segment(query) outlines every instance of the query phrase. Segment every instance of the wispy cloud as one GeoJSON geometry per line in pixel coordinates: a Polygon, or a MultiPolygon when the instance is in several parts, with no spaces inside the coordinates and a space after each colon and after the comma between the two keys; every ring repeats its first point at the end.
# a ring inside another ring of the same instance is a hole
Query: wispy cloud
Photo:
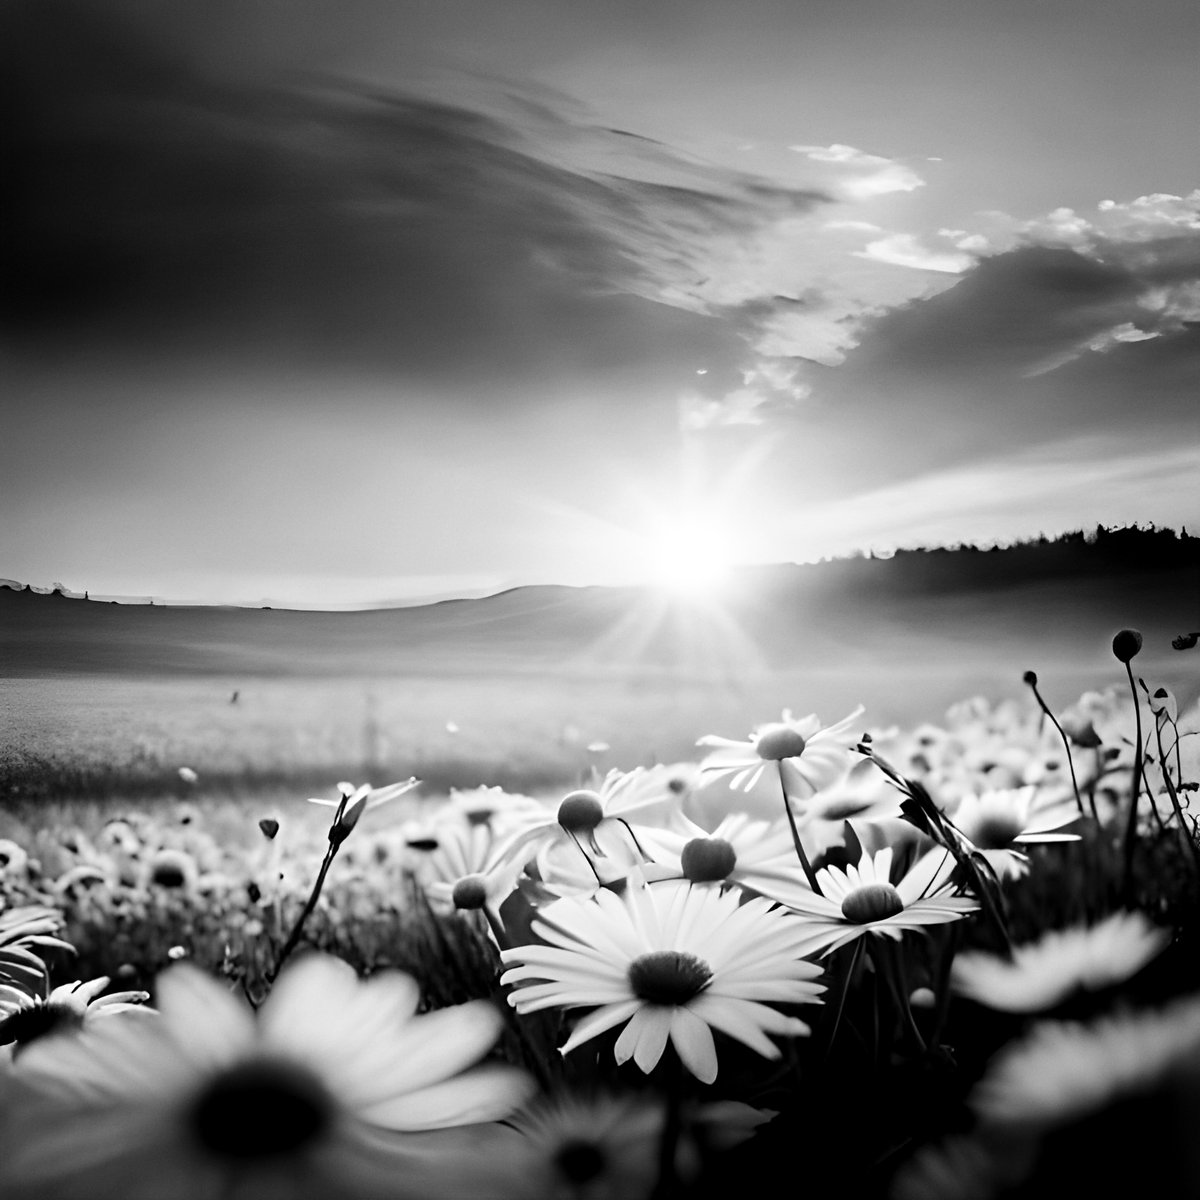
{"type": "Polygon", "coordinates": [[[794,144],[789,148],[813,162],[827,165],[833,185],[846,197],[859,200],[896,193],[911,192],[925,185],[925,180],[910,167],[898,161],[879,155],[866,152],[849,145],[835,143],[828,146],[794,144]]]}

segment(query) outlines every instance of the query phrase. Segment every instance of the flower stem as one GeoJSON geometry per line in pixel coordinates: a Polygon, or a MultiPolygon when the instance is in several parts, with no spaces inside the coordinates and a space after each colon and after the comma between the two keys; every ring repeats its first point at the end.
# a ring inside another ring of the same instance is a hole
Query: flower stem
{"type": "Polygon", "coordinates": [[[810,886],[815,894],[819,896],[823,895],[815,873],[804,849],[797,825],[791,807],[783,775],[782,760],[777,763],[784,807],[788,821],[795,849],[801,865],[810,886]]]}
{"type": "Polygon", "coordinates": [[[1086,815],[1078,784],[1068,737],[1057,719],[1040,694],[1036,681],[1028,683],[1042,711],[1054,725],[1064,745],[1072,782],[1073,789],[1080,816],[1086,815]]]}
{"type": "Polygon", "coordinates": [[[341,844],[331,838],[311,893],[288,938],[280,952],[274,968],[268,975],[268,980],[273,983],[288,958],[298,943],[305,923],[315,907],[324,884],[329,868],[341,844]]]}
{"type": "Polygon", "coordinates": [[[1129,815],[1125,834],[1123,891],[1128,900],[1132,903],[1133,865],[1138,807],[1141,788],[1143,743],[1141,713],[1137,692],[1132,673],[1130,662],[1125,661],[1126,669],[1135,709],[1135,750],[1132,776],[1129,815]]]}
{"type": "MultiPolygon", "coordinates": [[[[1194,831],[1190,832],[1175,786],[1171,778],[1167,757],[1162,740],[1162,724],[1156,719],[1156,739],[1159,751],[1159,758],[1164,782],[1180,825],[1180,836],[1187,844],[1198,876],[1200,876],[1200,850],[1197,846],[1194,831]]],[[[1178,753],[1178,732],[1176,728],[1176,749],[1178,753]]]]}
{"type": "Polygon", "coordinates": [[[682,1125],[682,1064],[673,1047],[668,1045],[662,1059],[665,1110],[663,1127],[658,1149],[658,1178],[651,1200],[673,1200],[680,1195],[680,1184],[676,1169],[676,1161],[682,1125]]]}
{"type": "Polygon", "coordinates": [[[831,1054],[842,1019],[845,1006],[852,981],[857,969],[864,945],[864,938],[861,937],[855,940],[853,952],[843,979],[833,1023],[824,1053],[826,1058],[831,1054]]]}

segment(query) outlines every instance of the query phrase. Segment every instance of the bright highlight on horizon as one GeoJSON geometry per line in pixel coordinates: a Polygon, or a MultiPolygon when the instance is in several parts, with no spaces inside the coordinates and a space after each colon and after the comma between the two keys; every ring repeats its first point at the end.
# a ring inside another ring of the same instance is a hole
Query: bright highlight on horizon
{"type": "Polygon", "coordinates": [[[646,579],[649,584],[679,599],[701,601],[714,597],[723,589],[735,564],[733,539],[727,527],[720,521],[705,513],[680,513],[658,517],[645,537],[646,579]]]}

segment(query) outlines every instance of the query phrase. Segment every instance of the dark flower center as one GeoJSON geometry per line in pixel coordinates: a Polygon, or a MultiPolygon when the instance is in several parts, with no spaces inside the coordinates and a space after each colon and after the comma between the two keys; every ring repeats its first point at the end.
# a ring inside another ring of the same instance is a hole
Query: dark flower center
{"type": "Polygon", "coordinates": [[[786,725],[767,726],[755,739],[755,748],[760,758],[771,761],[776,761],[800,756],[805,749],[806,741],[797,731],[786,725]]]}
{"type": "Polygon", "coordinates": [[[0,1045],[15,1043],[14,1057],[22,1047],[48,1035],[73,1032],[82,1028],[84,1021],[83,1015],[74,1008],[60,1003],[39,1002],[32,1006],[17,1010],[0,1022],[0,1045]]]}
{"type": "Polygon", "coordinates": [[[595,1178],[602,1173],[606,1164],[605,1155],[594,1143],[580,1139],[573,1139],[566,1142],[554,1156],[554,1162],[560,1173],[573,1184],[583,1184],[595,1178]]]}
{"type": "Polygon", "coordinates": [[[638,956],[630,965],[627,973],[631,989],[638,998],[652,1004],[677,1006],[686,1004],[704,989],[712,978],[712,969],[696,956],[677,951],[655,951],[638,956]]]}
{"type": "Polygon", "coordinates": [[[333,1116],[332,1102],[318,1080],[303,1069],[284,1063],[264,1061],[239,1064],[214,1079],[195,1104],[191,1114],[192,1129],[202,1146],[215,1155],[243,1162],[275,1158],[298,1151],[318,1140],[331,1124],[333,1116]]]}
{"type": "Polygon", "coordinates": [[[486,883],[481,875],[473,874],[462,878],[455,883],[452,894],[454,906],[458,909],[481,909],[486,905],[487,897],[486,883]]]}
{"type": "Polygon", "coordinates": [[[182,868],[176,863],[167,862],[157,864],[152,871],[151,881],[156,885],[168,888],[176,888],[183,887],[186,881],[186,877],[182,868]]]}
{"type": "Polygon", "coordinates": [[[1001,813],[985,815],[978,823],[971,839],[979,849],[1004,849],[1009,847],[1017,835],[1022,832],[1022,825],[1013,815],[1001,813]]]}
{"type": "Polygon", "coordinates": [[[841,906],[842,914],[848,922],[858,924],[865,924],[887,918],[903,911],[904,905],[895,887],[886,883],[876,883],[862,886],[849,893],[843,900],[841,906]]]}
{"type": "Polygon", "coordinates": [[[736,864],[736,854],[729,842],[719,838],[695,838],[684,846],[681,856],[681,866],[685,877],[694,882],[706,882],[726,879],[736,864]]]}
{"type": "Polygon", "coordinates": [[[568,794],[561,802],[558,809],[557,820],[561,827],[568,832],[579,833],[593,830],[603,819],[603,809],[597,794],[587,790],[580,790],[568,794]]]}

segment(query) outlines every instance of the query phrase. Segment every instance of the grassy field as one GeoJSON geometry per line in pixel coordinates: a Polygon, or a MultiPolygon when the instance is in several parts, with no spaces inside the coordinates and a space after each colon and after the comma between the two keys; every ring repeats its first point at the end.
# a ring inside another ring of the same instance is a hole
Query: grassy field
{"type": "MultiPolygon", "coordinates": [[[[694,758],[696,737],[710,732],[739,737],[787,707],[834,720],[864,702],[864,729],[942,721],[950,704],[978,693],[992,700],[1029,696],[1020,679],[1022,659],[1008,672],[998,663],[883,667],[784,673],[703,685],[658,679],[594,679],[551,676],[316,678],[66,676],[0,680],[4,735],[0,748],[0,797],[244,795],[268,791],[324,794],[341,778],[381,783],[417,774],[430,792],[489,783],[526,791],[572,782],[594,766],[604,769],[694,758]],[[192,788],[177,777],[183,765],[197,772],[200,781],[192,788]]],[[[1118,672],[1102,666],[1039,666],[1044,695],[1063,707],[1084,692],[1121,682],[1118,672]]],[[[1182,704],[1196,699],[1195,673],[1175,668],[1149,676],[1176,689],[1182,704]]]]}
{"type": "Polygon", "coordinates": [[[1200,623],[1195,565],[1114,563],[1081,542],[1067,563],[1063,546],[773,570],[722,607],[686,607],[630,589],[525,588],[478,600],[352,614],[114,605],[0,589],[0,798],[182,796],[178,768],[188,766],[200,775],[193,793],[217,796],[326,792],[341,778],[380,783],[417,774],[430,792],[489,783],[527,791],[570,783],[589,771],[695,758],[695,739],[708,732],[740,737],[787,708],[833,721],[863,703],[865,728],[941,723],[950,704],[972,697],[1030,700],[1021,675],[1035,669],[1048,703],[1061,710],[1085,692],[1125,683],[1109,645],[1116,629],[1133,625],[1146,636],[1134,670],[1152,686],[1168,685],[1186,708],[1200,693],[1195,654],[1172,651],[1170,639],[1200,623]]]}

